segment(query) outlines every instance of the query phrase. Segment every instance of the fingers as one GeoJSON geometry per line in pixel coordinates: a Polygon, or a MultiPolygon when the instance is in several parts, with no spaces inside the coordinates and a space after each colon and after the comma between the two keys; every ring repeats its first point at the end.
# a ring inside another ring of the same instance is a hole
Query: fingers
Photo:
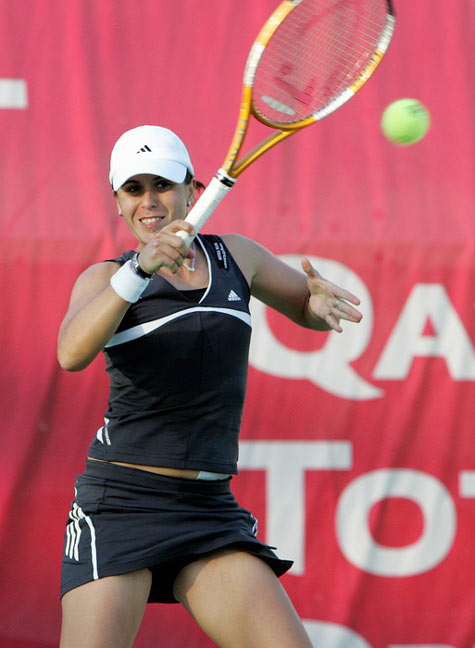
{"type": "Polygon", "coordinates": [[[324,319],[331,328],[333,330],[340,333],[344,331],[340,324],[339,318],[335,315],[331,313],[324,319]]]}
{"type": "Polygon", "coordinates": [[[351,302],[351,303],[359,306],[360,302],[359,298],[354,295],[349,291],[334,285],[334,293],[335,297],[351,302]]]}
{"type": "Polygon", "coordinates": [[[342,332],[340,321],[342,319],[356,323],[361,321],[363,315],[352,305],[359,305],[361,300],[349,291],[329,282],[322,277],[312,265],[308,258],[304,258],[301,263],[303,270],[307,276],[307,282],[311,297],[315,297],[315,306],[314,313],[321,318],[325,320],[330,327],[335,331],[342,332]]]}
{"type": "Polygon", "coordinates": [[[357,297],[347,290],[339,287],[325,280],[312,265],[308,258],[304,258],[301,263],[302,267],[309,280],[315,279],[321,282],[320,288],[327,287],[331,293],[333,295],[337,298],[343,299],[357,305],[361,302],[357,297]]]}
{"type": "MultiPolygon", "coordinates": [[[[336,298],[332,306],[333,314],[337,317],[353,322],[359,322],[362,318],[362,314],[356,309],[342,299],[336,298]]],[[[356,302],[352,302],[359,304],[359,300],[355,297],[356,302]]]]}
{"type": "Polygon", "coordinates": [[[140,253],[139,258],[139,262],[141,266],[146,272],[153,273],[157,272],[162,267],[166,267],[170,269],[172,273],[176,273],[183,264],[186,259],[192,259],[195,255],[193,250],[188,248],[185,241],[174,233],[183,230],[192,236],[194,235],[194,230],[193,226],[183,221],[175,221],[158,232],[157,232],[140,253]]]}
{"type": "Polygon", "coordinates": [[[345,307],[344,302],[338,299],[332,298],[328,298],[326,301],[324,311],[320,314],[333,331],[342,332],[343,330],[340,323],[340,319],[347,319],[344,309],[345,307]]]}
{"type": "Polygon", "coordinates": [[[189,255],[189,251],[186,245],[181,238],[173,236],[168,237],[163,237],[156,241],[153,248],[154,254],[153,259],[158,265],[157,270],[163,266],[167,267],[175,274],[183,264],[185,260],[189,255]]]}
{"type": "Polygon", "coordinates": [[[185,220],[175,220],[165,227],[163,231],[167,230],[173,233],[177,232],[182,231],[186,232],[189,236],[194,236],[195,232],[194,228],[192,224],[185,220]]]}
{"type": "Polygon", "coordinates": [[[301,262],[301,264],[302,268],[309,278],[320,278],[320,275],[318,273],[312,265],[308,258],[304,258],[301,262]]]}
{"type": "Polygon", "coordinates": [[[354,323],[360,322],[362,318],[362,314],[348,302],[341,298],[336,296],[332,290],[327,290],[328,286],[327,282],[318,282],[324,284],[325,290],[319,290],[310,295],[309,305],[311,312],[317,317],[325,321],[328,326],[333,330],[337,332],[343,332],[340,322],[342,319],[354,323]]]}

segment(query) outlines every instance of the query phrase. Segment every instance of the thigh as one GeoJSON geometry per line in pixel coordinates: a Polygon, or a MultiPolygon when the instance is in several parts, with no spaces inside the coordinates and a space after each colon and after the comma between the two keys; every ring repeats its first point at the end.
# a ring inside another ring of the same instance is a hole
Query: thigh
{"type": "Polygon", "coordinates": [[[148,598],[152,576],[148,568],[143,570],[115,576],[106,577],[87,583],[67,592],[62,599],[63,616],[61,634],[60,648],[128,648],[132,645],[140,625],[148,598]]]}
{"type": "Polygon", "coordinates": [[[222,648],[312,648],[312,645],[298,616],[288,596],[272,570],[265,562],[254,556],[238,550],[229,549],[220,551],[190,564],[181,571],[175,582],[174,592],[176,597],[186,608],[205,632],[222,648]]]}

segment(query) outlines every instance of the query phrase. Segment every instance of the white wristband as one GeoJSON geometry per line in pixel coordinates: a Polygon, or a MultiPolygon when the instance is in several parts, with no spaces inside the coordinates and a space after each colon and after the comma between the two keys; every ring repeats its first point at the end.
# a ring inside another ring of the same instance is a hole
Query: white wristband
{"type": "Polygon", "coordinates": [[[150,282],[150,279],[143,278],[138,275],[133,268],[131,259],[129,260],[110,278],[110,283],[114,291],[123,299],[128,302],[133,303],[137,302],[143,292],[150,282]]]}

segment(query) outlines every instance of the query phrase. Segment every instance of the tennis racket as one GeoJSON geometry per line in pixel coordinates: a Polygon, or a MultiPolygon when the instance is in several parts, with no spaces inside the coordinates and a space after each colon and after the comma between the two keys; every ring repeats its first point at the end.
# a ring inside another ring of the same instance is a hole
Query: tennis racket
{"type": "MultiPolygon", "coordinates": [[[[391,0],[283,0],[261,29],[250,51],[245,68],[239,117],[230,147],[223,164],[185,219],[199,231],[244,170],[269,149],[298,131],[331,114],[359,91],[379,65],[389,45],[394,31],[395,21],[391,0]],[[248,129],[251,117],[273,130],[271,134],[238,160],[248,129]]],[[[182,231],[178,233],[189,245],[193,238],[182,231]]]]}

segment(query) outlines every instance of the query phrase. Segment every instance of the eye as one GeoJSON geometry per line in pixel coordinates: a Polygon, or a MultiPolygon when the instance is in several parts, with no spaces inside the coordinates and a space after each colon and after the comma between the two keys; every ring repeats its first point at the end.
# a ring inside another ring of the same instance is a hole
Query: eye
{"type": "Polygon", "coordinates": [[[158,177],[157,178],[154,183],[154,184],[157,189],[157,190],[161,190],[161,191],[169,189],[173,184],[172,182],[164,178],[158,177]]]}
{"type": "Polygon", "coordinates": [[[126,183],[122,188],[126,193],[133,194],[135,195],[141,191],[141,188],[139,184],[135,183],[126,183]]]}

